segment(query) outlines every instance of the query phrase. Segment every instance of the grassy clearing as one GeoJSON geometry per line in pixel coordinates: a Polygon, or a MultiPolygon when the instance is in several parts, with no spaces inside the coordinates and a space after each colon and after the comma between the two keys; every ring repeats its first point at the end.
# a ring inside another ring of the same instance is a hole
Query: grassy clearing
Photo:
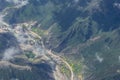
{"type": "Polygon", "coordinates": [[[43,36],[45,31],[41,30],[37,28],[33,27],[32,30],[34,32],[41,36],[43,36]]]}
{"type": "Polygon", "coordinates": [[[83,71],[82,70],[83,66],[81,61],[79,60],[80,61],[76,61],[72,59],[70,59],[66,57],[64,57],[64,61],[65,60],[69,63],[73,70],[74,74],[78,75],[79,74],[83,71]]]}

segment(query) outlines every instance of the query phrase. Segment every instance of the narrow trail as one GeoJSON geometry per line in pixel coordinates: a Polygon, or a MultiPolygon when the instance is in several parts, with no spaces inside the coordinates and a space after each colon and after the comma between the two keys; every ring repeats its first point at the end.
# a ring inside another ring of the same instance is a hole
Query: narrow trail
{"type": "MultiPolygon", "coordinates": [[[[45,48],[46,52],[47,50],[47,53],[55,58],[60,59],[65,65],[66,63],[66,65],[69,69],[71,73],[71,77],[70,80],[74,80],[74,74],[72,68],[67,61],[66,61],[59,56],[54,54],[53,54],[51,50],[46,49],[44,46],[43,41],[42,44],[43,48],[45,48]]],[[[41,39],[41,36],[40,36],[36,33],[32,31],[30,31],[32,35],[34,35],[39,38],[41,39]]]]}

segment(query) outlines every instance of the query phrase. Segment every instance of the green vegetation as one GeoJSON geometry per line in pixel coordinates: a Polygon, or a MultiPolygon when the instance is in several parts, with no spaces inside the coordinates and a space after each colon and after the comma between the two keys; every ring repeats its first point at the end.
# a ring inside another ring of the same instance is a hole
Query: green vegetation
{"type": "Polygon", "coordinates": [[[6,21],[12,24],[14,23],[18,23],[30,21],[37,21],[42,25],[40,26],[44,29],[48,29],[50,26],[51,24],[52,26],[53,20],[53,11],[56,9],[53,3],[50,2],[52,1],[48,1],[48,3],[47,3],[43,5],[42,5],[40,1],[39,2],[35,0],[30,0],[29,5],[27,5],[21,8],[16,10],[10,11],[9,15],[8,15],[5,17],[6,21]]]}
{"type": "Polygon", "coordinates": [[[69,64],[70,64],[72,68],[74,73],[77,74],[81,74],[82,70],[82,66],[83,66],[80,61],[75,61],[69,60],[69,64]]]}
{"type": "Polygon", "coordinates": [[[65,64],[62,64],[60,67],[60,71],[64,74],[69,77],[70,76],[70,72],[68,68],[68,66],[67,68],[65,64]]]}
{"type": "Polygon", "coordinates": [[[32,31],[38,34],[38,35],[43,36],[44,34],[46,32],[38,28],[32,27],[32,31]]]}
{"type": "MultiPolygon", "coordinates": [[[[90,75],[90,80],[96,80],[94,79],[101,80],[105,80],[114,79],[109,76],[116,74],[116,70],[120,67],[120,62],[119,58],[120,54],[120,36],[119,38],[120,32],[120,18],[119,13],[120,15],[119,9],[117,6],[113,6],[113,3],[116,3],[120,1],[118,0],[78,0],[77,4],[73,2],[75,1],[65,0],[29,0],[30,2],[29,4],[21,8],[13,10],[10,11],[6,17],[6,19],[9,23],[13,24],[30,21],[35,21],[39,22],[36,24],[41,24],[41,25],[38,29],[37,26],[32,28],[32,32],[33,31],[41,36],[44,36],[45,32],[44,30],[51,29],[51,36],[49,36],[49,39],[45,39],[45,40],[49,40],[48,48],[49,48],[56,51],[57,52],[63,53],[68,57],[65,57],[65,59],[71,66],[72,67],[75,74],[79,74],[82,72],[83,66],[82,62],[81,61],[81,55],[84,59],[84,65],[86,65],[89,70],[85,72],[93,74],[92,79],[90,75]],[[96,55],[97,55],[104,60],[103,61],[99,61],[99,59],[97,59],[96,55]],[[106,76],[111,78],[106,79],[104,79],[106,76]],[[95,39],[96,37],[100,37],[99,39],[95,39]]],[[[64,73],[69,74],[69,70],[67,70],[65,65],[61,65],[61,71],[64,73]]],[[[25,55],[29,58],[34,58],[35,56],[31,53],[25,55]]],[[[1,1],[0,5],[1,4],[0,6],[4,6],[4,5],[1,1]]],[[[6,44],[5,41],[4,44],[6,44]]]]}
{"type": "Polygon", "coordinates": [[[37,79],[42,80],[44,79],[45,80],[51,79],[51,76],[48,75],[49,71],[46,71],[44,68],[43,66],[42,68],[42,64],[40,64],[41,66],[38,67],[34,65],[34,68],[32,65],[32,71],[28,70],[21,70],[10,67],[8,68],[9,67],[0,68],[0,80],[39,80],[37,79]]]}
{"type": "MultiPolygon", "coordinates": [[[[64,57],[64,61],[65,60],[69,63],[73,70],[74,74],[78,75],[81,74],[83,67],[83,65],[81,61],[80,60],[76,60],[68,58],[69,57],[64,57]]],[[[64,66],[63,69],[64,71],[64,66]]]]}
{"type": "Polygon", "coordinates": [[[3,45],[0,41],[0,47],[4,46],[3,45]]]}
{"type": "Polygon", "coordinates": [[[25,55],[28,57],[26,58],[32,59],[36,56],[35,55],[31,50],[30,52],[26,52],[25,55]]]}

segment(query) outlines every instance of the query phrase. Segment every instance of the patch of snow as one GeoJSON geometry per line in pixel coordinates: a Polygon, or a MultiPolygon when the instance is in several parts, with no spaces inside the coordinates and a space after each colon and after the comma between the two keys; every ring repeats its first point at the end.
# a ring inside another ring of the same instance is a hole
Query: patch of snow
{"type": "Polygon", "coordinates": [[[91,38],[90,41],[95,41],[101,38],[101,36],[96,36],[98,37],[91,38]]]}
{"type": "Polygon", "coordinates": [[[96,57],[99,62],[101,63],[104,59],[97,54],[99,53],[96,53],[96,57]]]}

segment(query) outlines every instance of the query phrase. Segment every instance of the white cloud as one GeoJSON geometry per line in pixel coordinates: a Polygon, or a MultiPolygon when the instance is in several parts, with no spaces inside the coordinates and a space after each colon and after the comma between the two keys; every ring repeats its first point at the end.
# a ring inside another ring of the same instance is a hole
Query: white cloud
{"type": "Polygon", "coordinates": [[[9,60],[13,58],[15,54],[18,54],[19,53],[19,49],[18,49],[14,47],[9,47],[11,48],[6,49],[3,56],[3,60],[9,60]]]}
{"type": "Polygon", "coordinates": [[[7,2],[12,3],[16,5],[17,8],[18,6],[18,8],[23,6],[27,4],[28,4],[28,0],[6,0],[7,2]]]}
{"type": "Polygon", "coordinates": [[[6,1],[12,3],[17,4],[21,1],[17,0],[6,0],[6,1]]]}

